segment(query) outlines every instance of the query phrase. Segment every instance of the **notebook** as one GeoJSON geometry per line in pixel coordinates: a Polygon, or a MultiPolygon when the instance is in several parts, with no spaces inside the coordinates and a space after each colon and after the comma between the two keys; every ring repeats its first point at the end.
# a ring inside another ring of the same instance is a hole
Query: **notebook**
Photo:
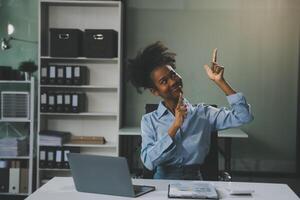
{"type": "Polygon", "coordinates": [[[180,182],[174,182],[169,184],[168,191],[168,197],[171,198],[182,198],[201,199],[219,199],[218,194],[214,186],[210,183],[196,181],[198,182],[188,182],[182,181],[180,182]]]}

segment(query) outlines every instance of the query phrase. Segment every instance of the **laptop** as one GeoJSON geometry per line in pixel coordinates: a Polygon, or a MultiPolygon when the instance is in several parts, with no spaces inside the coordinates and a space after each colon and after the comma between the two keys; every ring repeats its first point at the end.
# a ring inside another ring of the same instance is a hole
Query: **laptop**
{"type": "Polygon", "coordinates": [[[76,153],[69,153],[68,158],[75,186],[77,191],[82,192],[104,194],[120,196],[133,197],[137,197],[147,193],[155,190],[155,186],[133,185],[131,179],[127,162],[126,158],[120,157],[111,157],[107,156],[91,155],[76,153]]]}

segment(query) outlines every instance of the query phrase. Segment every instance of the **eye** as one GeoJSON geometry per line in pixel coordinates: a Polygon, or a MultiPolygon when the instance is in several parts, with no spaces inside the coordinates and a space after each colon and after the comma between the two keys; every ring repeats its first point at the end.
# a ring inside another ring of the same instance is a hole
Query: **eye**
{"type": "Polygon", "coordinates": [[[161,80],[161,84],[166,84],[167,82],[167,80],[165,79],[163,80],[161,80]]]}

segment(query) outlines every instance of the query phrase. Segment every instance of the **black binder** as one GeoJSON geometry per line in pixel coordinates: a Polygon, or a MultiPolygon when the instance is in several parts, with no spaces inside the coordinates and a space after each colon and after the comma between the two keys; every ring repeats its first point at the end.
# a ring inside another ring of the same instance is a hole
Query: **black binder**
{"type": "Polygon", "coordinates": [[[63,104],[64,108],[64,112],[68,113],[71,112],[72,108],[72,100],[71,102],[72,98],[72,95],[68,93],[65,93],[63,99],[64,103],[63,104]]]}
{"type": "Polygon", "coordinates": [[[62,147],[58,147],[56,148],[55,163],[55,167],[58,168],[62,168],[63,166],[63,149],[62,147]]]}
{"type": "Polygon", "coordinates": [[[87,85],[88,83],[88,68],[85,66],[74,66],[73,73],[74,71],[73,84],[76,85],[87,85]]]}
{"type": "Polygon", "coordinates": [[[41,168],[47,168],[47,152],[45,148],[44,147],[40,147],[39,166],[41,168]]]}
{"type": "Polygon", "coordinates": [[[4,193],[9,192],[9,168],[0,168],[0,193],[4,193]]]}
{"type": "Polygon", "coordinates": [[[80,148],[78,147],[63,147],[63,158],[62,167],[65,168],[69,168],[68,155],[68,153],[80,153],[80,148]]]}
{"type": "Polygon", "coordinates": [[[58,113],[64,112],[64,99],[63,101],[64,94],[62,93],[57,93],[56,96],[56,112],[60,112],[58,113]]]}
{"type": "Polygon", "coordinates": [[[40,110],[42,112],[47,112],[48,110],[47,101],[48,103],[48,97],[46,92],[42,92],[41,95],[40,110]]]}
{"type": "Polygon", "coordinates": [[[56,164],[55,166],[55,161],[56,151],[55,147],[47,147],[47,152],[46,150],[47,154],[47,167],[50,168],[55,168],[56,164]]]}
{"type": "Polygon", "coordinates": [[[86,97],[85,93],[73,93],[72,96],[72,112],[75,113],[84,112],[86,109],[86,97]]]}
{"type": "Polygon", "coordinates": [[[55,106],[56,100],[56,95],[53,93],[48,93],[47,111],[50,112],[55,112],[56,110],[56,104],[55,106]]]}
{"type": "Polygon", "coordinates": [[[55,65],[50,65],[48,71],[49,79],[48,83],[49,81],[49,84],[56,84],[57,73],[57,69],[55,65]]]}
{"type": "Polygon", "coordinates": [[[42,66],[41,69],[40,73],[40,77],[41,79],[40,80],[42,85],[44,85],[48,84],[48,67],[46,66],[42,66]]]}
{"type": "Polygon", "coordinates": [[[57,69],[57,79],[56,81],[58,85],[63,85],[65,82],[65,75],[66,77],[65,72],[66,74],[65,70],[65,66],[57,66],[56,71],[57,69]]]}
{"type": "Polygon", "coordinates": [[[72,85],[73,83],[73,66],[66,66],[65,69],[66,70],[65,73],[66,73],[65,76],[65,84],[68,85],[72,85]]]}

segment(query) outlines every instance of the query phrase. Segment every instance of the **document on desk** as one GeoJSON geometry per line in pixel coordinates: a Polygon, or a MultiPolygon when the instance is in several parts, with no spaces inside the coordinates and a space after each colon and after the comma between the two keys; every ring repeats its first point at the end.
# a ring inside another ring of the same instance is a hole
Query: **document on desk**
{"type": "Polygon", "coordinates": [[[211,183],[199,182],[187,182],[181,181],[183,182],[174,182],[169,184],[168,191],[168,197],[171,198],[182,198],[201,199],[219,199],[218,194],[215,188],[211,183]]]}

